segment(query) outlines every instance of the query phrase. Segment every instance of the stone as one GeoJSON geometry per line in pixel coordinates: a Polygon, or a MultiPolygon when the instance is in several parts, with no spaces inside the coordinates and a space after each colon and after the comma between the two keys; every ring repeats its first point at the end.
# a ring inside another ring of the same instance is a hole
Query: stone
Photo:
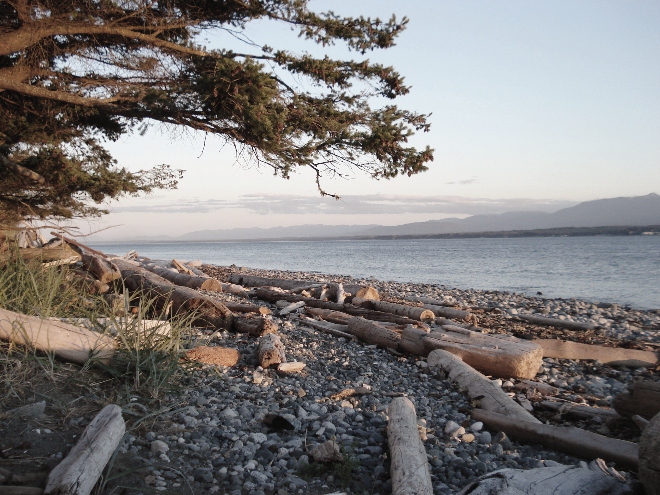
{"type": "Polygon", "coordinates": [[[154,440],[151,444],[151,451],[157,453],[161,453],[161,454],[165,453],[169,451],[169,447],[167,443],[161,440],[154,440]]]}
{"type": "Polygon", "coordinates": [[[32,419],[37,418],[45,413],[46,401],[41,401],[32,404],[28,404],[11,410],[6,413],[8,417],[19,417],[32,419]]]}
{"type": "Polygon", "coordinates": [[[316,462],[327,462],[340,461],[343,459],[341,453],[339,445],[333,440],[329,440],[321,444],[317,445],[312,449],[310,453],[316,462]]]}

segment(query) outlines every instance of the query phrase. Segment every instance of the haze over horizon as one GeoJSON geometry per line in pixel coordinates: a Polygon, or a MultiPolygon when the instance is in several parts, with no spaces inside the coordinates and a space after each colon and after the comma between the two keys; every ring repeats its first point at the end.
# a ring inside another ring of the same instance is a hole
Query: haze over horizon
{"type": "MultiPolygon", "coordinates": [[[[435,159],[427,173],[379,182],[357,172],[347,171],[349,179],[324,179],[323,188],[343,197],[339,202],[318,196],[312,174],[302,170],[287,181],[272,176],[269,171],[238,164],[232,147],[202,135],[188,134],[170,135],[168,129],[150,129],[144,137],[136,135],[108,146],[120,164],[134,170],[165,162],[187,170],[179,188],[144,198],[127,198],[110,206],[113,212],[100,223],[82,223],[83,230],[123,225],[96,235],[91,239],[119,239],[144,235],[178,235],[197,230],[323,224],[369,224],[392,225],[507,211],[556,211],[584,201],[623,196],[641,196],[660,191],[660,46],[656,29],[660,22],[660,3],[648,1],[630,2],[476,1],[418,2],[318,0],[311,7],[351,15],[408,17],[411,21],[394,48],[367,54],[371,60],[394,66],[412,87],[411,94],[393,103],[431,116],[432,132],[412,138],[415,145],[435,147],[435,159]]],[[[293,50],[320,51],[286,30],[256,23],[248,25],[247,34],[258,44],[274,39],[293,50]]],[[[209,39],[210,45],[238,47],[236,39],[209,39]]],[[[342,46],[327,48],[329,54],[346,54],[342,46]]]]}

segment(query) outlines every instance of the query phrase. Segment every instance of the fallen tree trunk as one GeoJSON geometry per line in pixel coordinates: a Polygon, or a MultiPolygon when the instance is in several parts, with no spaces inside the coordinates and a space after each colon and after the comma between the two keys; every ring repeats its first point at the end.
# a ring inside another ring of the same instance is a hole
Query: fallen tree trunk
{"type": "Polygon", "coordinates": [[[605,420],[615,419],[620,417],[616,411],[609,409],[598,408],[589,406],[564,402],[546,401],[541,401],[541,407],[550,410],[555,411],[562,415],[574,416],[578,417],[591,419],[598,418],[605,420]]]}
{"type": "Polygon", "coordinates": [[[271,315],[271,310],[265,306],[261,306],[246,304],[242,304],[226,301],[223,303],[230,311],[238,313],[255,313],[263,315],[271,315]]]}
{"type": "Polygon", "coordinates": [[[175,259],[172,259],[171,266],[180,272],[187,274],[191,276],[203,276],[205,275],[201,272],[197,273],[180,261],[175,259]]]}
{"type": "Polygon", "coordinates": [[[398,349],[401,339],[399,334],[385,327],[373,322],[360,317],[350,319],[347,326],[349,333],[357,337],[364,342],[394,349],[398,349]]]}
{"type": "Polygon", "coordinates": [[[131,263],[124,260],[116,259],[114,260],[121,272],[124,282],[130,291],[143,291],[147,297],[155,298],[156,306],[162,311],[170,301],[172,303],[172,314],[183,314],[194,311],[195,317],[192,323],[198,326],[207,326],[232,330],[233,314],[223,304],[190,288],[175,285],[154,273],[135,266],[131,263]]]}
{"type": "Polygon", "coordinates": [[[95,254],[88,254],[84,252],[82,256],[83,267],[92,274],[102,283],[106,284],[118,279],[121,278],[121,274],[117,266],[113,262],[95,254]]]}
{"type": "Polygon", "coordinates": [[[450,306],[448,307],[455,306],[453,302],[442,301],[437,299],[427,297],[419,296],[408,296],[404,299],[414,302],[431,305],[438,306],[450,306]]]}
{"type": "MultiPolygon", "coordinates": [[[[329,282],[320,282],[288,279],[270,278],[248,275],[240,273],[233,273],[229,275],[228,280],[231,283],[241,285],[245,287],[278,287],[285,290],[294,291],[300,289],[307,289],[311,286],[319,286],[332,284],[329,282]]],[[[356,294],[363,286],[352,284],[342,286],[344,290],[352,294],[356,294]]]]}
{"type": "Polygon", "coordinates": [[[258,359],[261,367],[265,369],[272,365],[277,365],[286,362],[285,352],[285,348],[279,337],[273,333],[262,336],[257,349],[258,359]]]}
{"type": "Polygon", "coordinates": [[[647,495],[660,495],[660,414],[657,414],[645,428],[640,439],[639,458],[639,468],[638,473],[640,481],[644,487],[647,495]]]}
{"type": "Polygon", "coordinates": [[[83,270],[75,269],[68,271],[65,276],[66,280],[75,286],[89,294],[95,295],[100,294],[107,294],[110,290],[110,286],[106,283],[104,283],[94,278],[83,270]]]}
{"type": "Polygon", "coordinates": [[[343,324],[339,324],[326,321],[320,321],[314,320],[310,318],[305,317],[301,317],[301,323],[302,323],[310,327],[324,332],[333,335],[346,338],[350,340],[353,339],[353,335],[348,332],[348,326],[343,324]]]}
{"type": "Polygon", "coordinates": [[[44,352],[51,352],[63,359],[84,365],[90,358],[107,363],[115,352],[116,344],[112,338],[80,327],[60,322],[48,320],[0,309],[0,338],[24,346],[37,349],[44,352]]]}
{"type": "Polygon", "coordinates": [[[314,308],[306,307],[306,313],[315,316],[319,317],[326,321],[344,325],[347,325],[350,319],[355,317],[343,312],[320,308],[314,308]]]}
{"type": "Polygon", "coordinates": [[[247,299],[250,297],[243,287],[238,285],[227,283],[221,283],[222,292],[224,292],[238,296],[247,299]]]}
{"type": "Polygon", "coordinates": [[[261,336],[278,332],[278,324],[273,320],[261,317],[256,317],[234,316],[233,321],[233,330],[239,333],[247,333],[253,336],[261,336]]]}
{"type": "Polygon", "coordinates": [[[502,414],[518,422],[540,423],[537,419],[508,396],[503,391],[499,386],[462,361],[455,355],[443,350],[435,350],[429,354],[427,361],[428,365],[438,367],[447,373],[450,379],[456,382],[460,388],[466,390],[469,397],[478,400],[482,409],[488,411],[502,414]]]}
{"type": "Polygon", "coordinates": [[[217,292],[222,292],[222,286],[220,282],[210,277],[192,276],[185,273],[176,272],[170,269],[151,264],[142,264],[141,267],[169,281],[176,285],[193,289],[201,290],[205,290],[217,292]]]}
{"type": "Polygon", "coordinates": [[[44,490],[44,495],[89,495],[96,484],[110,458],[122,439],[125,432],[125,424],[121,414],[121,408],[116,405],[108,405],[98,414],[86,428],[78,442],[63,461],[54,468],[48,476],[46,486],[44,490]]]}
{"type": "Polygon", "coordinates": [[[304,307],[305,306],[305,302],[304,301],[300,301],[295,303],[291,303],[286,306],[279,311],[279,316],[285,316],[295,311],[304,307]]]}
{"type": "Polygon", "coordinates": [[[443,326],[441,331],[434,331],[428,334],[422,341],[424,347],[425,355],[436,349],[442,349],[458,356],[463,362],[485,374],[503,378],[518,378],[529,379],[534,378],[542,362],[543,353],[541,347],[532,342],[505,335],[493,334],[484,334],[453,326],[443,326]]]}
{"type": "Polygon", "coordinates": [[[472,410],[472,418],[523,442],[530,443],[538,443],[559,451],[588,459],[600,458],[618,463],[623,466],[636,468],[638,464],[638,447],[635,443],[607,437],[585,430],[573,427],[560,427],[523,421],[490,411],[476,409],[472,410]]]}
{"type": "Polygon", "coordinates": [[[543,348],[543,357],[577,360],[598,360],[605,364],[612,366],[644,367],[648,368],[655,367],[658,363],[658,355],[652,351],[648,351],[592,345],[554,339],[536,339],[532,340],[543,348]]]}
{"type": "Polygon", "coordinates": [[[425,321],[434,320],[435,316],[432,311],[422,308],[400,304],[393,303],[382,301],[370,301],[371,308],[378,311],[390,313],[419,321],[425,321]]]}
{"type": "Polygon", "coordinates": [[[581,331],[591,330],[596,328],[597,324],[592,321],[583,323],[564,320],[554,318],[550,318],[533,315],[522,314],[518,314],[517,317],[524,320],[537,325],[550,326],[572,330],[581,331]]]}
{"type": "Polygon", "coordinates": [[[424,304],[424,308],[429,310],[433,312],[435,316],[440,317],[462,320],[466,319],[470,313],[464,311],[446,307],[429,304],[424,304]]]}
{"type": "Polygon", "coordinates": [[[400,348],[405,351],[416,355],[423,356],[429,355],[424,346],[424,340],[429,334],[429,331],[408,325],[402,330],[401,337],[400,348]]]}
{"type": "Polygon", "coordinates": [[[387,429],[387,433],[391,463],[392,494],[400,495],[433,495],[433,490],[430,467],[428,463],[426,451],[422,443],[417,425],[416,411],[411,401],[403,396],[392,400],[388,410],[389,419],[387,429]]]}
{"type": "Polygon", "coordinates": [[[647,419],[651,419],[660,412],[660,382],[643,381],[633,382],[631,390],[616,396],[613,401],[613,407],[621,416],[630,417],[637,414],[647,419]]]}

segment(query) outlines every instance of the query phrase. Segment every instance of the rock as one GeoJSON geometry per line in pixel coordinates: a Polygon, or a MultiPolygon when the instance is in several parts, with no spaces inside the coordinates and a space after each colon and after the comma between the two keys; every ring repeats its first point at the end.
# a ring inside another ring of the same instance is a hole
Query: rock
{"type": "Polygon", "coordinates": [[[206,364],[229,367],[236,365],[240,359],[240,354],[238,350],[230,348],[220,347],[214,347],[200,346],[189,350],[185,353],[188,359],[206,364]]]}
{"type": "Polygon", "coordinates": [[[167,443],[161,440],[154,440],[151,444],[151,451],[157,453],[166,453],[169,451],[169,447],[167,443]]]}
{"type": "Polygon", "coordinates": [[[29,419],[37,418],[45,413],[46,401],[41,401],[32,404],[28,404],[11,410],[6,413],[8,417],[14,417],[31,418],[29,419]]]}
{"type": "Polygon", "coordinates": [[[320,463],[339,461],[343,460],[339,446],[334,440],[330,440],[316,446],[312,449],[310,453],[316,462],[322,462],[320,463]]]}

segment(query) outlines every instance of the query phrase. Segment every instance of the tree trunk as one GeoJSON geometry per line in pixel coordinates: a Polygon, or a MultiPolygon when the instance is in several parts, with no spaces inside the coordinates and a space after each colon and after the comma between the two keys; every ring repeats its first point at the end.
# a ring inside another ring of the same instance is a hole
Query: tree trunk
{"type": "Polygon", "coordinates": [[[542,362],[543,353],[541,347],[531,342],[504,335],[492,334],[484,334],[453,326],[443,326],[441,331],[434,331],[428,334],[423,343],[426,355],[436,349],[442,349],[456,355],[464,362],[470,366],[487,375],[504,378],[517,378],[530,379],[535,377],[542,362]]]}
{"type": "Polygon", "coordinates": [[[392,400],[388,410],[389,419],[387,429],[387,433],[391,463],[392,493],[398,495],[433,495],[433,490],[431,478],[431,471],[427,459],[426,451],[422,443],[417,425],[416,411],[411,401],[403,396],[392,400]]]}
{"type": "Polygon", "coordinates": [[[185,273],[176,272],[170,269],[151,264],[142,264],[141,267],[171,282],[176,285],[193,289],[198,289],[218,292],[222,292],[222,286],[220,282],[210,277],[192,276],[185,273]]]}
{"type": "Polygon", "coordinates": [[[224,304],[230,311],[238,313],[255,313],[263,315],[271,315],[271,310],[265,306],[261,306],[246,304],[242,304],[225,301],[224,304]]]}
{"type": "Polygon", "coordinates": [[[538,443],[559,451],[587,459],[593,459],[600,458],[618,463],[622,466],[636,468],[638,464],[638,447],[635,443],[607,437],[575,427],[560,427],[523,421],[490,411],[475,409],[472,413],[472,418],[485,424],[497,431],[502,431],[513,438],[526,443],[538,443]]]}
{"type": "Polygon", "coordinates": [[[285,348],[279,337],[273,333],[265,335],[260,339],[257,352],[258,354],[258,359],[261,367],[265,369],[272,365],[277,365],[286,361],[285,352],[285,348]]]}
{"type": "Polygon", "coordinates": [[[660,382],[642,381],[634,382],[630,391],[617,395],[613,401],[613,408],[621,415],[627,417],[631,417],[636,414],[640,415],[646,419],[650,419],[660,412],[660,382]]]}
{"type": "Polygon", "coordinates": [[[412,320],[423,321],[433,320],[435,317],[432,311],[422,308],[400,304],[381,301],[369,301],[371,308],[369,308],[374,310],[397,315],[412,319],[412,320]]]}
{"type": "Polygon", "coordinates": [[[620,417],[614,410],[610,409],[599,408],[565,402],[541,401],[541,407],[560,413],[562,415],[572,416],[590,419],[598,418],[605,421],[606,420],[615,419],[620,417]]]}
{"type": "Polygon", "coordinates": [[[538,325],[550,326],[572,330],[581,331],[591,330],[597,327],[597,324],[593,321],[582,323],[551,318],[536,316],[537,315],[518,314],[517,316],[522,319],[531,323],[538,325]]]}
{"type": "Polygon", "coordinates": [[[195,273],[191,268],[186,266],[185,264],[178,260],[174,259],[173,258],[171,264],[173,268],[182,273],[184,273],[191,276],[204,276],[200,273],[195,273]]]}
{"type": "Polygon", "coordinates": [[[320,308],[314,308],[306,307],[306,313],[315,316],[319,317],[326,321],[344,325],[347,325],[349,320],[355,317],[343,312],[320,308]]]}
{"type": "Polygon", "coordinates": [[[402,330],[400,348],[405,351],[415,355],[424,356],[428,355],[424,345],[424,339],[430,334],[426,330],[408,325],[402,330]]]}
{"type": "Polygon", "coordinates": [[[639,466],[638,473],[639,479],[646,491],[646,495],[660,495],[660,414],[657,414],[643,432],[640,440],[639,457],[639,466]]]}
{"type": "Polygon", "coordinates": [[[612,366],[643,367],[649,368],[654,367],[658,364],[658,357],[656,353],[649,351],[619,348],[585,344],[568,341],[563,341],[556,339],[534,339],[534,342],[542,347],[544,357],[563,359],[580,360],[598,360],[605,364],[612,366]]]}
{"type": "Polygon", "coordinates": [[[116,405],[108,405],[98,414],[86,428],[78,442],[63,461],[55,467],[48,477],[44,494],[71,495],[89,495],[94,487],[107,463],[122,439],[125,432],[125,424],[121,414],[121,408],[116,405]]]}
{"type": "Polygon", "coordinates": [[[370,344],[374,344],[398,350],[401,339],[399,334],[389,329],[378,324],[360,317],[349,320],[348,325],[348,332],[361,340],[370,344]]]}
{"type": "Polygon", "coordinates": [[[516,421],[523,422],[540,423],[537,419],[508,396],[503,391],[499,386],[449,352],[441,350],[435,350],[429,354],[427,361],[429,366],[437,366],[446,372],[451,380],[455,381],[461,389],[466,390],[469,397],[473,399],[478,400],[482,409],[502,414],[516,421]]]}
{"type": "Polygon", "coordinates": [[[68,271],[65,276],[66,280],[87,293],[92,295],[105,294],[110,291],[110,286],[106,283],[104,283],[94,278],[86,271],[77,269],[73,269],[68,271]]]}
{"type": "Polygon", "coordinates": [[[366,286],[361,288],[354,293],[353,296],[356,297],[369,300],[373,300],[377,301],[381,299],[380,298],[378,291],[374,288],[370,286],[366,286]]]}
{"type": "Polygon", "coordinates": [[[278,332],[278,325],[274,320],[261,317],[256,317],[234,316],[233,329],[239,333],[247,333],[253,336],[261,336],[278,332]]]}
{"type": "Polygon", "coordinates": [[[107,363],[114,354],[116,347],[114,340],[107,336],[76,326],[56,321],[46,320],[6,310],[0,308],[0,338],[23,346],[32,347],[44,352],[52,352],[60,358],[80,364],[84,364],[91,358],[107,363]]]}
{"type": "MultiPolygon", "coordinates": [[[[305,289],[314,286],[329,285],[329,282],[317,282],[311,281],[260,277],[238,273],[232,273],[228,278],[229,282],[247,287],[278,287],[285,290],[294,291],[300,289],[305,289]]],[[[360,290],[363,286],[350,284],[343,287],[345,291],[354,294],[360,290]]]]}
{"type": "Polygon", "coordinates": [[[98,255],[84,253],[82,256],[83,267],[97,278],[100,282],[105,284],[121,278],[121,274],[117,266],[113,262],[98,255]]]}
{"type": "Polygon", "coordinates": [[[321,331],[338,337],[342,337],[346,338],[350,340],[353,339],[353,335],[348,332],[348,326],[344,324],[338,324],[325,321],[320,321],[314,320],[310,318],[305,317],[301,317],[301,323],[310,327],[321,331]]]}
{"type": "Polygon", "coordinates": [[[423,307],[433,312],[435,316],[440,317],[462,320],[466,319],[470,313],[452,308],[441,306],[434,305],[425,303],[423,307]]]}

